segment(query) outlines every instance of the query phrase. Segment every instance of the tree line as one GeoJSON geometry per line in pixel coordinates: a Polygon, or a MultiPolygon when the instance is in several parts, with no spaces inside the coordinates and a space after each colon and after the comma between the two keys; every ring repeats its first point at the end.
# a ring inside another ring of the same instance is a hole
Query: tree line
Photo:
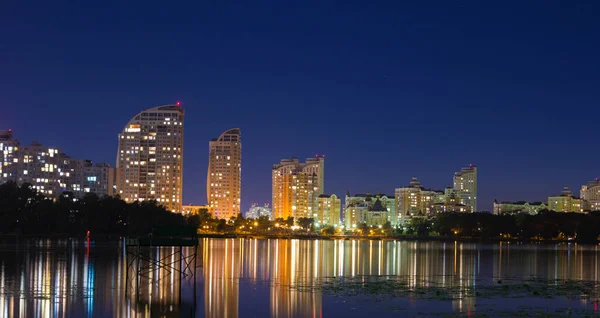
{"type": "Polygon", "coordinates": [[[56,198],[47,198],[26,183],[18,185],[14,182],[8,182],[0,185],[0,234],[12,233],[35,236],[54,235],[83,236],[89,231],[93,235],[116,235],[121,236],[148,235],[156,225],[167,226],[190,226],[193,221],[179,214],[172,213],[153,201],[127,203],[118,196],[106,196],[101,198],[93,193],[86,193],[83,198],[76,199],[72,192],[66,191],[62,193],[56,198]]]}
{"type": "Polygon", "coordinates": [[[565,213],[546,210],[542,210],[536,216],[525,213],[515,214],[504,214],[496,215],[488,213],[442,213],[430,220],[416,220],[411,226],[415,234],[425,236],[432,234],[444,237],[491,239],[509,238],[524,240],[573,240],[581,242],[596,242],[600,234],[600,210],[589,213],[565,213]]]}
{"type": "MultiPolygon", "coordinates": [[[[257,219],[246,219],[240,214],[236,217],[227,220],[214,218],[207,210],[201,210],[199,214],[187,216],[170,212],[154,201],[148,201],[127,203],[118,196],[106,196],[101,198],[92,192],[77,200],[71,192],[64,192],[57,198],[46,198],[28,184],[17,185],[13,181],[0,185],[0,234],[10,233],[39,236],[54,235],[83,236],[89,231],[94,235],[136,236],[149,234],[155,226],[195,226],[202,231],[224,233],[265,233],[282,234],[291,233],[292,226],[300,227],[297,232],[331,235],[336,234],[356,235],[356,231],[342,230],[331,226],[317,227],[313,218],[300,218],[296,221],[292,218],[271,220],[264,216],[257,219]]],[[[543,210],[536,215],[524,214],[507,214],[495,215],[488,213],[441,213],[431,218],[415,217],[405,222],[401,227],[393,228],[389,222],[380,227],[370,227],[365,224],[358,225],[359,234],[365,236],[410,237],[428,237],[433,236],[445,238],[545,240],[573,240],[581,242],[596,242],[600,234],[600,210],[589,213],[565,213],[543,210]]]]}

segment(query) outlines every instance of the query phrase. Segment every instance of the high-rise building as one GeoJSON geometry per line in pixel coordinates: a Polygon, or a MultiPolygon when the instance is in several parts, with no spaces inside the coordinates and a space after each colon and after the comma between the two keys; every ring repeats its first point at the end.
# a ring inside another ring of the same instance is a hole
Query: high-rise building
{"type": "Polygon", "coordinates": [[[477,212],[477,167],[471,164],[469,167],[462,168],[460,172],[456,172],[454,175],[454,190],[456,190],[459,196],[461,201],[460,203],[469,206],[471,212],[477,212]]]}
{"type": "Polygon", "coordinates": [[[585,210],[592,211],[600,211],[600,181],[597,177],[595,180],[590,182],[586,185],[582,186],[580,194],[581,198],[584,202],[583,202],[585,206],[585,210]]]}
{"type": "Polygon", "coordinates": [[[2,154],[2,164],[0,170],[0,184],[11,180],[18,184],[29,183],[35,189],[45,196],[54,197],[65,191],[72,191],[76,198],[81,198],[87,193],[95,193],[100,197],[113,194],[114,186],[114,169],[105,163],[94,164],[89,160],[73,159],[61,152],[58,148],[45,146],[36,141],[29,145],[20,145],[19,141],[13,138],[11,131],[0,131],[0,150],[2,154]]]}
{"type": "Polygon", "coordinates": [[[566,185],[563,190],[559,196],[552,196],[548,198],[548,209],[552,211],[561,212],[583,212],[582,200],[573,196],[571,192],[566,185]]]}
{"type": "Polygon", "coordinates": [[[116,171],[116,177],[117,193],[127,202],[150,200],[155,200],[170,211],[180,213],[182,209],[183,153],[184,129],[184,110],[178,104],[164,105],[144,110],[133,117],[118,136],[118,145],[116,171]]]}
{"type": "Polygon", "coordinates": [[[319,195],[323,194],[324,180],[324,156],[319,156],[307,159],[305,163],[300,163],[297,158],[287,159],[283,159],[280,163],[273,166],[272,175],[272,206],[274,218],[284,218],[293,217],[296,219],[303,217],[315,217],[317,206],[317,199],[319,195]]]}
{"type": "Polygon", "coordinates": [[[326,194],[320,194],[318,198],[316,222],[321,225],[332,225],[337,226],[341,225],[340,213],[341,205],[341,200],[334,194],[330,195],[326,194]]]}
{"type": "Polygon", "coordinates": [[[413,216],[429,216],[433,213],[432,208],[434,204],[435,197],[442,192],[423,188],[417,178],[414,176],[408,186],[395,189],[396,211],[399,219],[402,219],[413,216]]]}
{"type": "Polygon", "coordinates": [[[207,198],[208,204],[214,212],[214,217],[227,219],[235,217],[240,213],[241,193],[241,164],[242,154],[241,132],[239,128],[235,128],[224,131],[217,139],[211,140],[209,144],[209,162],[207,176],[207,198]]]}

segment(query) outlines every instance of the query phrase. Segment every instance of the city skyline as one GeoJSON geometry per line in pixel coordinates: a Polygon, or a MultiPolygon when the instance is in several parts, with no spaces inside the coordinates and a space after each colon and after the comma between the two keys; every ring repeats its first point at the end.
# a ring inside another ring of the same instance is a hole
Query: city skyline
{"type": "MultiPolygon", "coordinates": [[[[183,108],[179,102],[174,104],[159,106],[143,110],[131,119],[124,129],[122,133],[124,138],[119,138],[117,162],[114,166],[104,162],[99,162],[86,159],[73,159],[59,150],[58,147],[49,146],[45,146],[34,140],[31,145],[20,146],[27,151],[32,147],[36,147],[47,152],[54,151],[56,157],[68,160],[69,166],[65,160],[65,163],[62,167],[63,170],[67,168],[71,171],[78,171],[77,180],[82,180],[82,185],[75,184],[67,186],[61,186],[62,191],[74,191],[77,196],[78,190],[82,193],[93,192],[101,196],[105,194],[112,195],[121,192],[117,189],[103,188],[97,188],[96,183],[100,186],[110,185],[113,181],[113,172],[106,171],[114,171],[114,184],[115,188],[119,182],[117,176],[119,172],[117,168],[120,161],[120,150],[123,140],[128,132],[140,133],[139,128],[139,122],[142,113],[159,109],[165,107],[179,110],[183,115],[183,108]],[[86,175],[96,175],[103,179],[102,183],[90,179],[86,180],[86,175]],[[129,131],[133,127],[134,131],[129,131]]],[[[398,186],[394,188],[396,195],[396,200],[400,200],[404,196],[397,191],[404,189],[419,188],[425,190],[424,195],[429,196],[426,200],[433,202],[435,195],[439,193],[444,197],[448,197],[450,189],[456,197],[455,204],[472,206],[477,206],[477,195],[478,191],[477,186],[477,166],[470,164],[454,174],[454,190],[449,184],[444,191],[440,188],[434,188],[424,189],[414,175],[408,187],[398,186]],[[470,201],[469,192],[474,193],[474,202],[470,201]],[[466,192],[461,192],[461,189],[466,189],[466,192]]],[[[528,210],[522,208],[523,204],[533,204],[544,203],[541,208],[549,208],[556,207],[549,202],[551,197],[572,197],[578,200],[585,199],[589,201],[586,206],[579,202],[574,211],[595,209],[600,206],[600,183],[597,178],[574,188],[581,189],[579,196],[572,194],[568,186],[564,186],[563,191],[558,195],[556,190],[550,193],[541,200],[532,200],[521,197],[514,200],[502,200],[494,199],[490,210],[457,209],[451,209],[451,211],[467,212],[480,211],[495,213],[500,210],[505,210],[498,204],[507,204],[510,206],[518,206],[519,209],[528,210]]],[[[215,157],[216,153],[210,153],[214,143],[222,140],[224,136],[228,135],[228,141],[232,141],[237,144],[239,140],[239,149],[233,150],[230,154],[236,155],[240,162],[234,165],[238,165],[240,175],[231,178],[241,186],[241,134],[239,128],[232,128],[223,132],[219,138],[213,138],[209,143],[209,158],[215,157]],[[236,137],[231,139],[234,134],[236,137]]],[[[4,140],[3,146],[9,146],[20,145],[20,142],[12,137],[13,135],[12,129],[0,130],[0,141],[4,140]]],[[[205,204],[190,203],[180,200],[177,205],[180,206],[194,206],[196,209],[200,207],[207,207],[211,213],[215,212],[209,201],[210,193],[207,189],[207,203],[205,204]]],[[[283,159],[280,164],[276,165],[281,167],[291,163],[293,167],[303,169],[305,163],[299,163],[297,157],[291,157],[291,159],[283,159]]],[[[311,172],[318,172],[319,176],[314,181],[319,183],[319,189],[324,188],[324,166],[322,161],[319,168],[312,169],[311,172]]],[[[244,210],[243,206],[239,205],[235,208],[237,212],[244,214],[256,204],[253,201],[248,208],[244,210]]],[[[50,182],[57,182],[56,187],[52,188],[54,193],[40,189],[42,194],[53,196],[57,193],[53,188],[58,188],[58,179],[50,182]]],[[[324,160],[325,156],[316,154],[314,158],[307,158],[307,163],[317,162],[319,158],[324,160]]],[[[447,208],[444,204],[432,210],[434,212],[446,212],[447,208]]],[[[424,203],[423,208],[424,213],[428,214],[432,212],[427,207],[430,203],[424,203]]],[[[207,175],[207,188],[208,190],[210,181],[209,175],[211,170],[210,160],[207,175]]],[[[232,217],[233,213],[226,212],[226,215],[217,215],[217,217],[228,218],[232,217]]],[[[9,180],[22,181],[24,176],[18,177],[12,179],[6,177],[4,181],[9,180]]],[[[318,204],[316,198],[314,204],[311,208],[317,211],[318,204]]],[[[324,191],[320,190],[315,194],[317,199],[324,191]]],[[[31,182],[28,177],[25,182],[30,182],[37,188],[35,181],[31,182]]],[[[563,210],[567,211],[571,208],[564,208],[561,205],[558,210],[563,210]]],[[[14,156],[11,151],[6,158],[11,158],[14,156]]],[[[166,205],[169,210],[174,211],[170,205],[166,205]]],[[[332,192],[330,195],[341,196],[336,193],[332,192]]],[[[402,203],[396,202],[397,209],[402,203]]],[[[178,171],[183,175],[183,169],[179,169],[178,171]]],[[[228,159],[222,162],[227,163],[231,159],[228,159]]],[[[375,193],[379,194],[383,191],[376,191],[375,193]]],[[[421,201],[417,204],[416,205],[420,207],[421,201]]],[[[272,192],[271,199],[275,196],[272,192]]],[[[42,178],[41,182],[43,185],[44,181],[42,178]]],[[[312,214],[307,211],[307,215],[312,214]]],[[[538,207],[535,211],[541,209],[538,207]]],[[[344,214],[343,208],[341,214],[344,214]]],[[[274,184],[271,185],[273,190],[274,184]]]]}
{"type": "Polygon", "coordinates": [[[139,109],[179,101],[186,107],[186,128],[183,203],[205,204],[207,159],[206,142],[232,126],[244,131],[242,211],[246,211],[252,202],[271,202],[270,164],[293,155],[326,154],[328,162],[327,194],[378,192],[389,193],[415,175],[430,188],[445,189],[448,174],[471,163],[479,166],[478,210],[492,210],[492,201],[544,201],[567,185],[575,194],[584,182],[600,176],[595,143],[599,96],[598,59],[600,48],[594,39],[600,26],[595,14],[600,8],[600,3],[457,3],[437,1],[432,4],[388,2],[375,5],[351,0],[333,9],[329,3],[257,3],[197,3],[172,7],[120,3],[92,10],[63,3],[40,3],[34,6],[16,2],[3,9],[0,32],[4,40],[0,126],[15,131],[24,143],[37,140],[78,158],[114,163],[116,135],[139,109]],[[565,145],[582,151],[557,151],[565,145]]]}

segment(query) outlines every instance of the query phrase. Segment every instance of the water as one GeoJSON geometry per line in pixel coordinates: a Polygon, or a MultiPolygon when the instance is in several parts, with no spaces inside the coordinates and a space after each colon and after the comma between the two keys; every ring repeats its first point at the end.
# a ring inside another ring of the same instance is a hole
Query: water
{"type": "Polygon", "coordinates": [[[592,245],[562,244],[558,245],[514,244],[501,243],[495,244],[351,240],[295,240],[209,239],[200,239],[195,262],[197,269],[195,279],[185,265],[194,268],[193,248],[184,248],[181,252],[188,262],[179,262],[179,248],[156,248],[141,251],[156,262],[150,267],[147,260],[140,263],[141,274],[136,281],[134,254],[129,255],[123,243],[97,243],[82,241],[29,241],[19,246],[12,244],[0,244],[0,317],[362,317],[375,314],[379,317],[516,316],[548,314],[559,316],[598,316],[598,286],[594,285],[599,279],[599,247],[592,245]],[[159,268],[158,264],[172,263],[174,268],[159,268]],[[175,269],[183,270],[187,276],[180,275],[175,269]]]}

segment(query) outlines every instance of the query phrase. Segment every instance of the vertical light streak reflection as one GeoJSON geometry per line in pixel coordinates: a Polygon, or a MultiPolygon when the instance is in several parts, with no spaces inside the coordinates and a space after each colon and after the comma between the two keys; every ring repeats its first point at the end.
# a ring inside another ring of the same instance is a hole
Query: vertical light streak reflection
{"type": "Polygon", "coordinates": [[[351,275],[352,277],[356,276],[356,245],[357,241],[355,240],[353,240],[351,244],[352,251],[351,258],[351,275]]]}
{"type": "Polygon", "coordinates": [[[314,278],[318,278],[319,276],[318,270],[319,258],[319,244],[318,246],[319,241],[315,240],[314,243],[314,263],[313,261],[314,266],[313,271],[314,271],[313,276],[314,278]]]}
{"type": "Polygon", "coordinates": [[[383,256],[383,243],[380,239],[378,246],[378,275],[381,276],[382,274],[383,256]]]}
{"type": "MultiPolygon", "coordinates": [[[[449,287],[460,287],[462,299],[451,304],[454,310],[467,313],[474,308],[476,299],[461,292],[466,288],[479,286],[483,280],[500,279],[504,277],[528,277],[536,273],[541,277],[556,280],[568,279],[599,280],[600,263],[599,246],[572,245],[542,246],[515,246],[511,249],[506,243],[498,243],[490,249],[489,245],[465,243],[378,241],[337,240],[325,241],[302,240],[218,239],[202,239],[200,250],[202,260],[199,299],[203,299],[199,314],[208,317],[238,317],[243,297],[247,297],[248,289],[239,287],[241,279],[250,277],[252,285],[260,276],[270,283],[255,286],[270,293],[270,297],[258,298],[256,306],[270,306],[271,317],[319,317],[322,313],[323,298],[319,290],[314,288],[321,280],[366,275],[396,275],[411,286],[424,287],[437,284],[449,287]],[[302,286],[307,288],[294,289],[290,286],[302,286]]],[[[18,262],[12,263],[15,255],[0,254],[0,290],[14,290],[14,294],[0,294],[0,317],[82,317],[87,315],[125,317],[142,317],[164,313],[174,314],[179,302],[177,279],[167,275],[168,271],[158,270],[147,275],[161,280],[158,284],[143,285],[146,298],[140,303],[125,298],[126,290],[124,279],[127,264],[122,253],[98,255],[92,245],[92,252],[87,256],[83,242],[76,248],[66,244],[63,249],[46,243],[20,254],[18,262]]],[[[160,260],[174,252],[174,248],[161,248],[152,251],[152,259],[160,260]]],[[[169,256],[166,260],[177,261],[177,257],[169,256]]]]}
{"type": "Polygon", "coordinates": [[[0,312],[3,313],[2,317],[8,317],[8,309],[5,303],[8,301],[8,298],[4,296],[4,291],[6,290],[5,281],[5,275],[4,262],[0,263],[0,297],[1,295],[0,299],[0,312]]]}

